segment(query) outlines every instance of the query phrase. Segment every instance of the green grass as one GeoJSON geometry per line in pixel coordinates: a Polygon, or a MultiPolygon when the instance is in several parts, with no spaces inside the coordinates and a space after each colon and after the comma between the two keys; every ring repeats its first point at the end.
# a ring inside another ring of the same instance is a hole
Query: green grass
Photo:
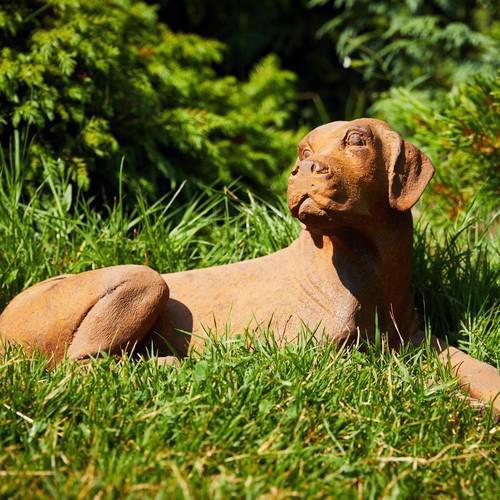
{"type": "MultiPolygon", "coordinates": [[[[395,355],[380,346],[346,351],[315,345],[306,332],[301,343],[278,350],[270,335],[259,342],[249,333],[234,341],[215,341],[208,349],[187,359],[180,368],[159,367],[152,361],[100,359],[85,365],[66,364],[47,372],[42,359],[28,360],[17,350],[9,350],[0,361],[0,496],[5,497],[156,497],[160,498],[239,497],[369,497],[466,496],[497,499],[500,494],[498,429],[489,411],[474,410],[462,396],[456,382],[424,347],[395,355]]],[[[15,150],[11,157],[0,163],[0,309],[21,289],[51,275],[122,263],[144,263],[164,272],[225,263],[268,253],[287,245],[299,230],[281,200],[272,205],[233,193],[207,190],[186,207],[170,203],[175,195],[149,206],[144,200],[119,197],[108,211],[96,211],[88,199],[71,192],[71,185],[57,170],[47,169],[43,186],[31,186],[21,175],[23,158],[15,150]]],[[[467,212],[443,227],[421,217],[415,230],[414,283],[417,302],[427,331],[444,337],[490,363],[499,365],[499,256],[495,220],[481,212],[480,200],[467,212]]]]}
{"type": "Polygon", "coordinates": [[[186,360],[180,368],[158,367],[154,362],[104,359],[82,366],[68,363],[48,373],[42,361],[28,361],[20,353],[11,352],[0,366],[0,439],[2,443],[0,496],[91,497],[95,495],[127,497],[149,496],[189,498],[210,497],[304,496],[367,497],[464,496],[498,498],[498,435],[490,414],[479,415],[460,395],[457,385],[422,349],[397,356],[381,350],[340,352],[305,342],[278,350],[271,341],[255,343],[243,338],[238,341],[215,343],[200,355],[186,360]]]}

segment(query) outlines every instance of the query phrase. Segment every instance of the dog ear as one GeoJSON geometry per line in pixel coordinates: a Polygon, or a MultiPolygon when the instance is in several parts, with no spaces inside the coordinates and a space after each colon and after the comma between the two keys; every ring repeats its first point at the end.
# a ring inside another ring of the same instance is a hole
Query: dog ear
{"type": "Polygon", "coordinates": [[[408,210],[417,202],[425,188],[431,179],[434,173],[434,167],[428,157],[417,148],[411,144],[405,141],[395,132],[387,130],[385,140],[389,143],[385,146],[388,148],[387,159],[388,189],[389,203],[392,208],[401,211],[408,210]]]}

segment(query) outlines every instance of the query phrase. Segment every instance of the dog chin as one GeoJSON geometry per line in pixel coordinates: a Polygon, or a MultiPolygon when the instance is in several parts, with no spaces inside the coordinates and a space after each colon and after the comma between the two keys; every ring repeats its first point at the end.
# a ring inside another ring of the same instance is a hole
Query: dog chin
{"type": "MultiPolygon", "coordinates": [[[[335,228],[344,227],[351,224],[356,224],[356,217],[348,210],[342,210],[343,206],[323,208],[311,198],[306,197],[292,213],[310,232],[320,234],[330,234],[335,228]]],[[[367,222],[361,219],[357,222],[362,223],[367,222]]]]}
{"type": "Polygon", "coordinates": [[[326,222],[332,220],[328,213],[324,210],[315,202],[311,198],[307,198],[299,205],[297,212],[297,218],[303,223],[307,225],[316,225],[319,221],[326,222]]]}

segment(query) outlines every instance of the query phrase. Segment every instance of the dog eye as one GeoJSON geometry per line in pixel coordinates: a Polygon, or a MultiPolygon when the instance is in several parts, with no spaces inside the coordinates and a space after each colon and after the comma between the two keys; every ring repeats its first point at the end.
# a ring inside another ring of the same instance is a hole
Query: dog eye
{"type": "Polygon", "coordinates": [[[306,159],[312,155],[312,151],[311,150],[306,148],[302,150],[302,155],[301,155],[303,159],[306,159]]]}
{"type": "Polygon", "coordinates": [[[365,145],[365,142],[363,137],[358,133],[352,133],[348,136],[347,140],[347,144],[351,146],[361,146],[365,145]]]}

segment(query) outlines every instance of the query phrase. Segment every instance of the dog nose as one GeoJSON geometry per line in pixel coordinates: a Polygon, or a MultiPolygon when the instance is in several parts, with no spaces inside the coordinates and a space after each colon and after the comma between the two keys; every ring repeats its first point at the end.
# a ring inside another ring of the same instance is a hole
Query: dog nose
{"type": "Polygon", "coordinates": [[[291,175],[295,176],[299,173],[306,174],[314,173],[319,174],[328,173],[329,169],[327,165],[321,162],[312,160],[304,160],[302,161],[298,161],[295,165],[291,173],[291,175]]]}

